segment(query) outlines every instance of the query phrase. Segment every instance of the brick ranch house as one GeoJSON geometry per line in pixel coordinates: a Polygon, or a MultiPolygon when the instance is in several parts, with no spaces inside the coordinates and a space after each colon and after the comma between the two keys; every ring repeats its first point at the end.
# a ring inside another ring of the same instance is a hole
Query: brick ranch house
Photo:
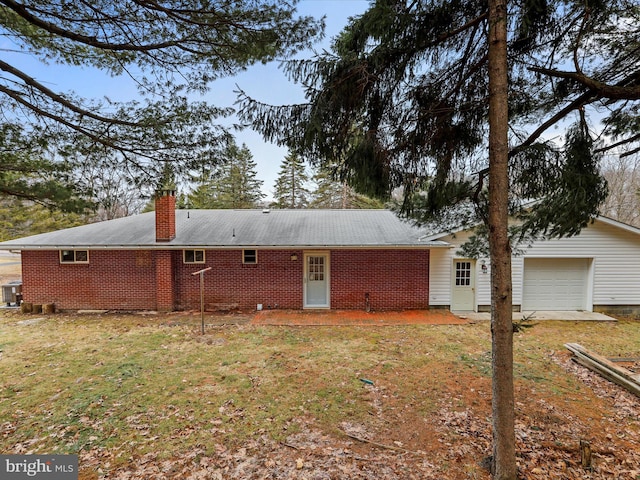
{"type": "Polygon", "coordinates": [[[36,304],[53,303],[57,309],[157,310],[162,311],[200,309],[199,270],[211,267],[204,275],[205,308],[212,310],[224,308],[255,309],[261,304],[264,308],[300,309],[308,308],[357,309],[424,309],[429,307],[429,262],[431,249],[449,247],[446,242],[422,240],[422,232],[384,210],[176,210],[174,191],[163,191],[157,196],[155,212],[77,227],[1,243],[0,249],[20,250],[22,259],[23,300],[36,304]]]}
{"type": "MultiPolygon", "coordinates": [[[[490,261],[486,258],[466,258],[460,254],[460,247],[469,237],[470,231],[431,233],[412,227],[388,210],[176,210],[174,191],[163,191],[156,198],[156,212],[128,217],[0,243],[0,249],[22,252],[23,300],[36,304],[52,303],[59,309],[159,310],[163,311],[200,309],[199,275],[193,273],[211,267],[203,276],[205,307],[209,310],[232,308],[255,310],[260,304],[266,309],[359,309],[386,310],[444,308],[456,311],[488,311],[490,307],[490,261]]],[[[601,216],[574,238],[537,241],[512,259],[513,301],[515,311],[576,310],[640,314],[640,229],[601,216]]]]}

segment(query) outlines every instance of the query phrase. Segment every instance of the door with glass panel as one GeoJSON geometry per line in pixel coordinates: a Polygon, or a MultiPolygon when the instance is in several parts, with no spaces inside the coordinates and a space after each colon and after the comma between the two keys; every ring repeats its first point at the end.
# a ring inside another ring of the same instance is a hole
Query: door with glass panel
{"type": "Polygon", "coordinates": [[[476,307],[475,302],[475,260],[471,259],[455,259],[453,263],[452,282],[452,292],[451,311],[475,311],[476,307]]]}
{"type": "Polygon", "coordinates": [[[311,252],[304,255],[305,268],[304,275],[304,308],[327,308],[330,306],[329,297],[329,253],[311,252]]]}

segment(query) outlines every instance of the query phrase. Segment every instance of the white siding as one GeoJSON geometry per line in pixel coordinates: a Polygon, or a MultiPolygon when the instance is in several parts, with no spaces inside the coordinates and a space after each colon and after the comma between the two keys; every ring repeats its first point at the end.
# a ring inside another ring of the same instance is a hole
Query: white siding
{"type": "Polygon", "coordinates": [[[522,300],[523,288],[522,288],[524,269],[524,259],[522,256],[512,257],[512,301],[513,305],[522,305],[522,300]]]}
{"type": "Polygon", "coordinates": [[[592,292],[591,303],[595,305],[640,305],[640,236],[628,231],[600,221],[596,222],[585,229],[576,237],[539,242],[525,252],[525,257],[593,258],[592,276],[589,280],[592,292]]]}
{"type": "MultiPolygon", "coordinates": [[[[629,230],[597,220],[575,237],[536,242],[534,245],[512,259],[513,305],[522,305],[524,258],[579,258],[592,259],[587,281],[587,294],[588,308],[592,305],[640,305],[640,235],[629,230]]],[[[452,249],[431,250],[430,287],[430,305],[450,305],[451,266],[453,259],[459,256],[456,252],[469,236],[465,231],[440,238],[454,245],[452,249]]],[[[485,258],[489,273],[483,275],[481,267],[482,259],[478,259],[476,271],[476,304],[481,305],[490,305],[490,262],[485,258]]]]}
{"type": "MultiPolygon", "coordinates": [[[[430,273],[429,277],[430,287],[429,303],[433,306],[450,306],[451,302],[453,261],[454,258],[463,258],[458,251],[460,246],[468,240],[470,233],[466,232],[459,232],[454,236],[450,235],[442,238],[440,240],[450,243],[455,247],[446,249],[431,249],[430,260],[430,273]]],[[[478,259],[475,270],[476,304],[490,304],[490,273],[482,274],[481,262],[484,260],[490,272],[490,263],[488,259],[478,259]]]]}
{"type": "Polygon", "coordinates": [[[450,306],[451,284],[451,260],[454,249],[447,248],[430,249],[429,276],[429,305],[434,306],[450,306]]]}
{"type": "Polygon", "coordinates": [[[491,287],[490,283],[491,271],[490,258],[482,258],[478,260],[476,291],[476,305],[491,305],[491,287]],[[482,268],[482,264],[483,260],[487,266],[486,273],[483,273],[482,268]]]}

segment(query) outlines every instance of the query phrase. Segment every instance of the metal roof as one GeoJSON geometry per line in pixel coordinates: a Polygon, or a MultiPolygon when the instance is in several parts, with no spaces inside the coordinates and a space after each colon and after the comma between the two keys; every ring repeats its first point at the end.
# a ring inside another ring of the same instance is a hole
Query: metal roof
{"type": "Polygon", "coordinates": [[[60,249],[65,248],[145,249],[218,248],[283,248],[300,247],[309,248],[442,247],[450,245],[441,241],[426,241],[422,230],[397,217],[393,212],[386,210],[257,210],[176,210],[176,237],[168,242],[155,242],[155,213],[153,212],[12,240],[0,243],[0,250],[60,249]]]}

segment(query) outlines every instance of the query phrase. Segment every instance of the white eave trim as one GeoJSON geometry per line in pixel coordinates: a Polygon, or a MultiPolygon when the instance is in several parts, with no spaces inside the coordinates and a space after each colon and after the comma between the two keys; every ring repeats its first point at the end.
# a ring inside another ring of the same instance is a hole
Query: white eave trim
{"type": "Polygon", "coordinates": [[[635,226],[624,223],[617,220],[602,216],[600,216],[595,219],[601,221],[604,223],[621,229],[634,234],[640,235],[640,228],[635,227],[635,226]]]}
{"type": "Polygon", "coordinates": [[[300,250],[313,249],[332,249],[336,250],[355,249],[419,249],[442,248],[449,248],[453,245],[445,242],[437,241],[439,242],[415,244],[380,244],[370,245],[366,244],[344,245],[320,245],[316,244],[302,245],[199,245],[172,245],[168,244],[138,245],[25,245],[13,245],[4,247],[0,247],[0,250],[23,251],[61,250],[66,249],[103,251],[112,250],[189,250],[195,249],[218,250],[258,249],[265,250],[289,250],[296,249],[300,250]]]}

